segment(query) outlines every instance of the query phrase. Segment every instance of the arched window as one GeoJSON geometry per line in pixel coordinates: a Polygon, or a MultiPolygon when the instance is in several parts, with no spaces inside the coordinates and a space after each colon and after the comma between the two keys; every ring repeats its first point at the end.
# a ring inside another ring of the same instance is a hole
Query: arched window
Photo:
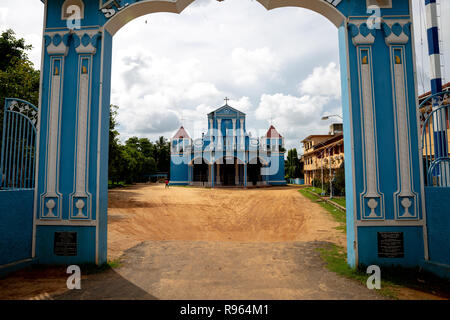
{"type": "Polygon", "coordinates": [[[62,7],[61,20],[66,20],[70,18],[75,19],[73,18],[77,19],[77,15],[79,15],[79,19],[83,19],[84,17],[84,2],[81,0],[67,0],[63,3],[62,7]]]}

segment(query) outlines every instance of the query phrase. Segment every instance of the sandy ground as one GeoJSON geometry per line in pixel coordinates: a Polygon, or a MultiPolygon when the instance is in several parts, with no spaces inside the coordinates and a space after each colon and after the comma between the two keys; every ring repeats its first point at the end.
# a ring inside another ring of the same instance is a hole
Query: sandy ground
{"type": "MultiPolygon", "coordinates": [[[[335,228],[339,226],[325,210],[300,194],[297,187],[264,188],[256,189],[212,189],[177,187],[165,189],[163,185],[138,185],[127,188],[109,191],[108,232],[108,259],[121,261],[121,266],[99,274],[83,275],[82,290],[67,291],[65,268],[47,268],[35,270],[22,270],[0,281],[0,299],[381,299],[380,295],[355,281],[343,278],[327,270],[316,249],[330,243],[346,247],[345,234],[335,228]]],[[[437,299],[432,295],[409,289],[401,289],[398,297],[406,299],[437,299]]]]}
{"type": "Polygon", "coordinates": [[[318,205],[312,203],[298,192],[298,188],[283,187],[275,188],[241,189],[213,189],[174,187],[167,189],[160,185],[142,186],[143,185],[120,190],[110,191],[109,196],[108,250],[109,258],[113,259],[121,255],[123,251],[143,241],[154,240],[224,241],[245,242],[328,241],[342,246],[346,246],[346,235],[335,229],[339,225],[318,205]]]}

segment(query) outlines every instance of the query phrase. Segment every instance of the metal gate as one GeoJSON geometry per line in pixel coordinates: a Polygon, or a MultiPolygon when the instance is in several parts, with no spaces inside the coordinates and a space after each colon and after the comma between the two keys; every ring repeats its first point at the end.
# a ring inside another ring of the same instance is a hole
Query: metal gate
{"type": "Polygon", "coordinates": [[[35,176],[35,164],[36,126],[38,115],[38,109],[30,103],[23,100],[8,98],[5,99],[2,143],[0,165],[0,189],[15,190],[20,190],[33,189],[35,184],[34,178],[35,176]]]}
{"type": "Polygon", "coordinates": [[[425,185],[432,187],[450,187],[450,150],[449,129],[450,107],[450,92],[443,92],[431,96],[421,103],[420,110],[424,113],[421,124],[422,128],[422,154],[424,167],[425,185]]]}
{"type": "Polygon", "coordinates": [[[3,131],[0,164],[0,275],[8,273],[20,267],[33,263],[32,243],[33,239],[33,205],[35,181],[36,133],[36,126],[38,115],[38,109],[30,103],[19,99],[6,98],[4,108],[3,131]]]}

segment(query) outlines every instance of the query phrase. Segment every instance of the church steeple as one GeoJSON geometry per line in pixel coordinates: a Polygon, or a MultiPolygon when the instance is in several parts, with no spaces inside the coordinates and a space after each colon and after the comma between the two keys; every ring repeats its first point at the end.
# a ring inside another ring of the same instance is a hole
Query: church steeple
{"type": "Polygon", "coordinates": [[[174,140],[177,139],[190,139],[190,137],[188,133],[186,131],[182,125],[180,128],[174,136],[173,138],[174,140]]]}
{"type": "Polygon", "coordinates": [[[273,125],[271,125],[266,134],[266,137],[269,138],[282,138],[281,134],[279,133],[273,125]]]}

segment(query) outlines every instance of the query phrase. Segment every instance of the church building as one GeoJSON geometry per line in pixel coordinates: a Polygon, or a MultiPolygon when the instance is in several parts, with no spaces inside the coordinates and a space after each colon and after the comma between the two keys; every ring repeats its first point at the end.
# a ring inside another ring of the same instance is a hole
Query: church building
{"type": "Polygon", "coordinates": [[[171,140],[170,185],[191,185],[208,187],[227,186],[239,186],[244,187],[278,185],[285,185],[284,150],[284,139],[272,124],[264,137],[259,138],[250,136],[246,130],[246,114],[233,108],[227,104],[208,114],[208,130],[201,138],[193,140],[182,126],[171,140]]]}

